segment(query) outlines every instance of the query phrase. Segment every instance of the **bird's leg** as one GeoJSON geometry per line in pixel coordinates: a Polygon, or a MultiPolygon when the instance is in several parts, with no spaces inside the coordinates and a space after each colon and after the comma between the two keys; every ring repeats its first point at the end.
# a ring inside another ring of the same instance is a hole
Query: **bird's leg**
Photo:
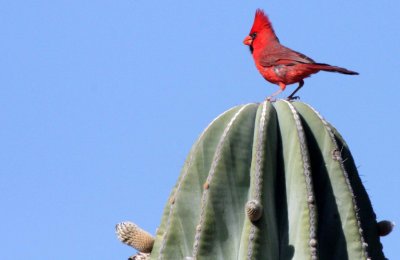
{"type": "Polygon", "coordinates": [[[303,87],[304,83],[304,82],[302,79],[300,82],[299,80],[299,84],[298,86],[287,98],[287,100],[291,100],[300,98],[298,96],[294,96],[295,93],[303,87]]]}
{"type": "Polygon", "coordinates": [[[284,90],[280,89],[279,90],[275,92],[266,98],[267,101],[273,101],[273,98],[278,95],[284,90]]]}
{"type": "Polygon", "coordinates": [[[265,99],[268,101],[272,101],[273,98],[278,95],[283,91],[285,90],[286,86],[284,83],[279,83],[279,85],[280,89],[277,91],[273,93],[265,99]]]}

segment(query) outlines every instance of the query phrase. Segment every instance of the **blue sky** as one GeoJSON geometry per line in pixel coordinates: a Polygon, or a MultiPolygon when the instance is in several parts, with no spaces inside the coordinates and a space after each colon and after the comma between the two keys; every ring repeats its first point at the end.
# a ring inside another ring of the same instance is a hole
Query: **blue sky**
{"type": "MultiPolygon", "coordinates": [[[[1,244],[0,259],[125,259],[135,251],[121,244],[114,235],[114,225],[121,220],[132,220],[153,234],[159,223],[164,205],[193,142],[210,121],[224,111],[236,105],[261,101],[278,87],[263,80],[256,70],[248,50],[241,42],[251,28],[256,7],[263,8],[269,16],[282,43],[307,55],[317,61],[345,67],[360,72],[359,77],[322,72],[305,80],[305,87],[300,91],[301,100],[312,105],[343,134],[352,151],[378,218],[400,222],[400,167],[398,163],[400,151],[400,125],[398,120],[400,92],[396,84],[400,66],[398,17],[399,1],[254,1],[249,2],[213,1],[16,1],[0,1],[1,58],[0,63],[0,203],[2,210],[0,217],[1,244]]],[[[382,239],[386,256],[390,259],[398,258],[399,231],[395,229],[391,235],[382,239]]],[[[290,86],[283,96],[289,95],[294,86],[290,86]]]]}

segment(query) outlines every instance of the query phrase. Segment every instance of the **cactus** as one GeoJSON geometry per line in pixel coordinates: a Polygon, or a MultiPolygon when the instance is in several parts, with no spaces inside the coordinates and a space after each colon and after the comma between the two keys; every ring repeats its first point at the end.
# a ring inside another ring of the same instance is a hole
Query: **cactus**
{"type": "Polygon", "coordinates": [[[248,104],[232,108],[212,121],[193,146],[183,167],[180,177],[169,198],[150,255],[151,259],[301,259],[384,259],[379,234],[383,228],[378,225],[368,196],[362,184],[348,147],[339,133],[312,108],[304,103],[280,100],[273,104],[267,101],[260,104],[248,104]]]}
{"type": "Polygon", "coordinates": [[[127,222],[122,222],[116,225],[116,232],[119,240],[124,243],[128,245],[133,247],[139,251],[143,253],[150,253],[152,250],[154,242],[154,238],[147,232],[138,227],[137,225],[131,222],[125,221],[127,222]]]}

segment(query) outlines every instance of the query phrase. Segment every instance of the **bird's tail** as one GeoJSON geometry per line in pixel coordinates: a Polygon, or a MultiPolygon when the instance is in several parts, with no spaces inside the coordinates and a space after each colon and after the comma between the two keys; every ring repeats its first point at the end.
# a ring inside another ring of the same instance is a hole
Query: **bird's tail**
{"type": "Polygon", "coordinates": [[[356,72],[340,67],[336,66],[332,66],[328,64],[318,63],[314,63],[312,64],[308,64],[311,65],[313,69],[314,68],[320,70],[332,72],[336,72],[344,74],[353,75],[357,75],[360,73],[356,72]]]}

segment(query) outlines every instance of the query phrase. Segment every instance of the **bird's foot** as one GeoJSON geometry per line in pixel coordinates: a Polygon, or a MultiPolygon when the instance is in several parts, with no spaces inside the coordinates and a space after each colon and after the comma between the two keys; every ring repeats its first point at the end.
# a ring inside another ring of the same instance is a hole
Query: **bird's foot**
{"type": "Polygon", "coordinates": [[[300,98],[300,96],[288,96],[287,99],[287,101],[299,100],[300,98]]]}
{"type": "Polygon", "coordinates": [[[271,102],[275,102],[276,100],[277,99],[272,96],[267,96],[269,97],[266,97],[265,101],[271,102]]]}

